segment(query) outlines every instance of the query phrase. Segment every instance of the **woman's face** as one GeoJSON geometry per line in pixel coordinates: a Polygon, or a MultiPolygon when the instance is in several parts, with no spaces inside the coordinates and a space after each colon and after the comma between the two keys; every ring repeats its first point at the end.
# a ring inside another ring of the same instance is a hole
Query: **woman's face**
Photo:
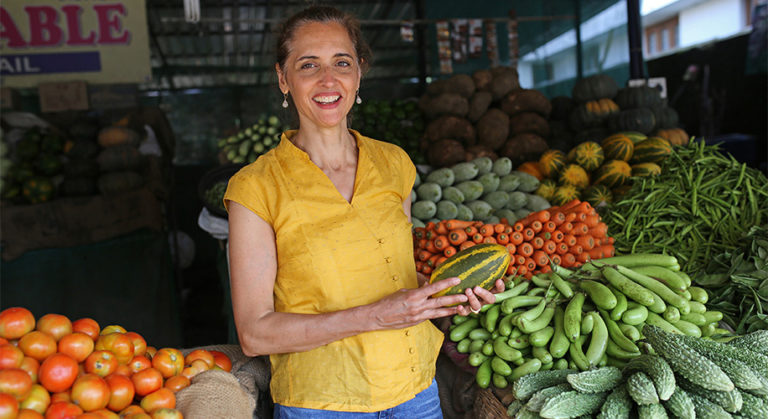
{"type": "Polygon", "coordinates": [[[356,97],[356,92],[359,87],[361,72],[353,43],[344,27],[337,23],[320,23],[314,22],[303,25],[296,30],[289,44],[289,53],[283,69],[276,65],[281,91],[289,92],[298,111],[301,124],[309,123],[322,127],[332,127],[346,121],[346,117],[353,105],[356,97]]]}

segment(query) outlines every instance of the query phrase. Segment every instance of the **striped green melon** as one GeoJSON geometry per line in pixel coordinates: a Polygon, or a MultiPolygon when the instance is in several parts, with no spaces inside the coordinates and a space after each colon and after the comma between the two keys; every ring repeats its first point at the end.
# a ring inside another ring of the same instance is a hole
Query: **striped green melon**
{"type": "Polygon", "coordinates": [[[609,188],[605,185],[595,184],[586,189],[582,195],[582,199],[587,201],[594,207],[606,205],[613,201],[613,194],[609,188]]]}
{"type": "Polygon", "coordinates": [[[544,152],[539,159],[539,164],[540,170],[545,177],[550,178],[555,178],[566,164],[566,156],[561,150],[551,149],[544,152]]]}
{"type": "Polygon", "coordinates": [[[633,155],[634,149],[634,143],[632,139],[622,133],[617,133],[604,139],[601,143],[605,156],[606,160],[618,160],[629,161],[633,155]]]}
{"type": "Polygon", "coordinates": [[[579,144],[573,149],[573,161],[588,171],[596,170],[603,162],[605,157],[603,149],[597,142],[591,141],[587,141],[579,144]]]}
{"type": "Polygon", "coordinates": [[[572,185],[580,189],[586,188],[590,183],[589,175],[584,168],[577,164],[569,164],[559,173],[559,183],[562,184],[572,185]]]}
{"type": "Polygon", "coordinates": [[[611,188],[623,185],[631,175],[631,167],[627,162],[620,160],[610,160],[604,164],[595,172],[593,182],[594,184],[605,185],[611,188]]]}
{"type": "Polygon", "coordinates": [[[433,297],[438,297],[444,295],[451,295],[463,293],[465,289],[479,286],[489,290],[493,288],[497,279],[502,278],[506,271],[511,259],[509,252],[504,246],[492,243],[481,243],[461,251],[445,260],[431,273],[429,284],[445,279],[456,277],[462,279],[459,284],[434,294],[433,297]]]}
{"type": "Polygon", "coordinates": [[[647,135],[644,134],[640,132],[634,131],[623,131],[618,133],[628,138],[633,141],[634,145],[648,138],[647,135]]]}
{"type": "Polygon", "coordinates": [[[554,205],[561,206],[575,199],[580,199],[581,196],[580,189],[572,185],[565,184],[557,187],[550,202],[554,205]]]}
{"type": "Polygon", "coordinates": [[[638,163],[643,163],[648,162],[659,163],[666,159],[672,151],[672,146],[668,141],[660,137],[650,137],[635,145],[632,161],[638,163]]]}
{"type": "Polygon", "coordinates": [[[557,184],[554,180],[550,179],[546,179],[541,181],[538,188],[535,192],[535,194],[540,196],[546,199],[546,200],[550,200],[554,194],[557,184]]]}
{"type": "Polygon", "coordinates": [[[631,165],[631,176],[638,176],[642,177],[653,176],[659,175],[661,172],[661,168],[658,164],[650,162],[644,163],[639,163],[631,165]]]}

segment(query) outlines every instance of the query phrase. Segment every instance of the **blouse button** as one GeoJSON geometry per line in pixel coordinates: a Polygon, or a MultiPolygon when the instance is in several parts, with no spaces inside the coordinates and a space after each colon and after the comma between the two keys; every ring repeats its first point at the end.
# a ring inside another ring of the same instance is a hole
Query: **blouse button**
{"type": "Polygon", "coordinates": [[[384,239],[380,239],[382,238],[378,239],[378,243],[381,244],[385,243],[384,242],[384,239]]]}
{"type": "Polygon", "coordinates": [[[391,263],[391,258],[389,257],[385,257],[384,259],[386,262],[387,263],[391,263]]]}
{"type": "Polygon", "coordinates": [[[416,368],[415,367],[411,367],[411,371],[414,372],[416,372],[416,368]]]}
{"type": "Polygon", "coordinates": [[[415,349],[413,348],[409,348],[409,353],[413,354],[414,352],[415,354],[415,349]]]}
{"type": "Polygon", "coordinates": [[[406,336],[410,336],[410,330],[406,330],[405,333],[406,336]]]}
{"type": "Polygon", "coordinates": [[[400,278],[399,277],[398,275],[394,275],[392,278],[393,281],[396,281],[400,278]]]}

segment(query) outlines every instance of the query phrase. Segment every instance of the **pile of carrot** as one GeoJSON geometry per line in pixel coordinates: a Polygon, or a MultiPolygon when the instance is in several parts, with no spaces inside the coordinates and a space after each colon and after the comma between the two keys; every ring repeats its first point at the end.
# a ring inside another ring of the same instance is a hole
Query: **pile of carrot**
{"type": "Polygon", "coordinates": [[[445,260],[460,251],[481,243],[495,243],[505,246],[510,253],[511,259],[506,275],[530,277],[534,274],[550,272],[552,264],[568,267],[577,267],[590,260],[614,256],[614,239],[607,234],[607,226],[593,207],[587,202],[576,199],[561,206],[556,206],[530,214],[526,217],[510,224],[506,219],[501,219],[500,223],[488,224],[478,221],[466,221],[453,219],[427,223],[426,227],[413,228],[414,252],[417,271],[428,275],[445,260]]]}

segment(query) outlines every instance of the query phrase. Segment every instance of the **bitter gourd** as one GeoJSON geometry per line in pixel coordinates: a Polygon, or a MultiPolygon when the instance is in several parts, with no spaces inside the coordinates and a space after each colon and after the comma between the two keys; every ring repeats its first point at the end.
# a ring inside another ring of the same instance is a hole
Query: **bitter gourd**
{"type": "Polygon", "coordinates": [[[513,390],[515,397],[519,400],[525,401],[534,393],[542,389],[567,382],[566,376],[577,371],[573,369],[563,369],[559,370],[540,371],[525,375],[516,380],[513,385],[513,390]]]}
{"type": "Polygon", "coordinates": [[[609,391],[616,387],[623,379],[621,370],[615,367],[606,367],[570,374],[566,378],[568,382],[574,390],[585,393],[596,393],[609,391]]]}
{"type": "Polygon", "coordinates": [[[607,392],[601,393],[582,393],[575,391],[568,391],[551,397],[544,405],[539,413],[542,418],[574,418],[582,415],[591,414],[599,410],[607,396],[607,392]]]}
{"type": "Polygon", "coordinates": [[[660,400],[668,400],[675,390],[675,378],[673,370],[665,360],[658,356],[645,354],[638,357],[631,359],[624,368],[624,372],[628,373],[632,371],[641,371],[647,374],[653,382],[660,400]]]}
{"type": "Polygon", "coordinates": [[[633,404],[633,401],[629,395],[625,384],[621,384],[613,389],[604,402],[597,417],[599,419],[629,419],[633,404]]]}
{"type": "Polygon", "coordinates": [[[627,380],[627,388],[630,396],[638,405],[655,404],[659,403],[659,400],[657,392],[653,382],[648,375],[640,371],[633,372],[627,380]]]}
{"type": "Polygon", "coordinates": [[[676,387],[675,391],[669,399],[663,403],[667,410],[675,416],[681,419],[695,419],[696,417],[695,407],[692,400],[687,393],[681,387],[676,387]]]}

